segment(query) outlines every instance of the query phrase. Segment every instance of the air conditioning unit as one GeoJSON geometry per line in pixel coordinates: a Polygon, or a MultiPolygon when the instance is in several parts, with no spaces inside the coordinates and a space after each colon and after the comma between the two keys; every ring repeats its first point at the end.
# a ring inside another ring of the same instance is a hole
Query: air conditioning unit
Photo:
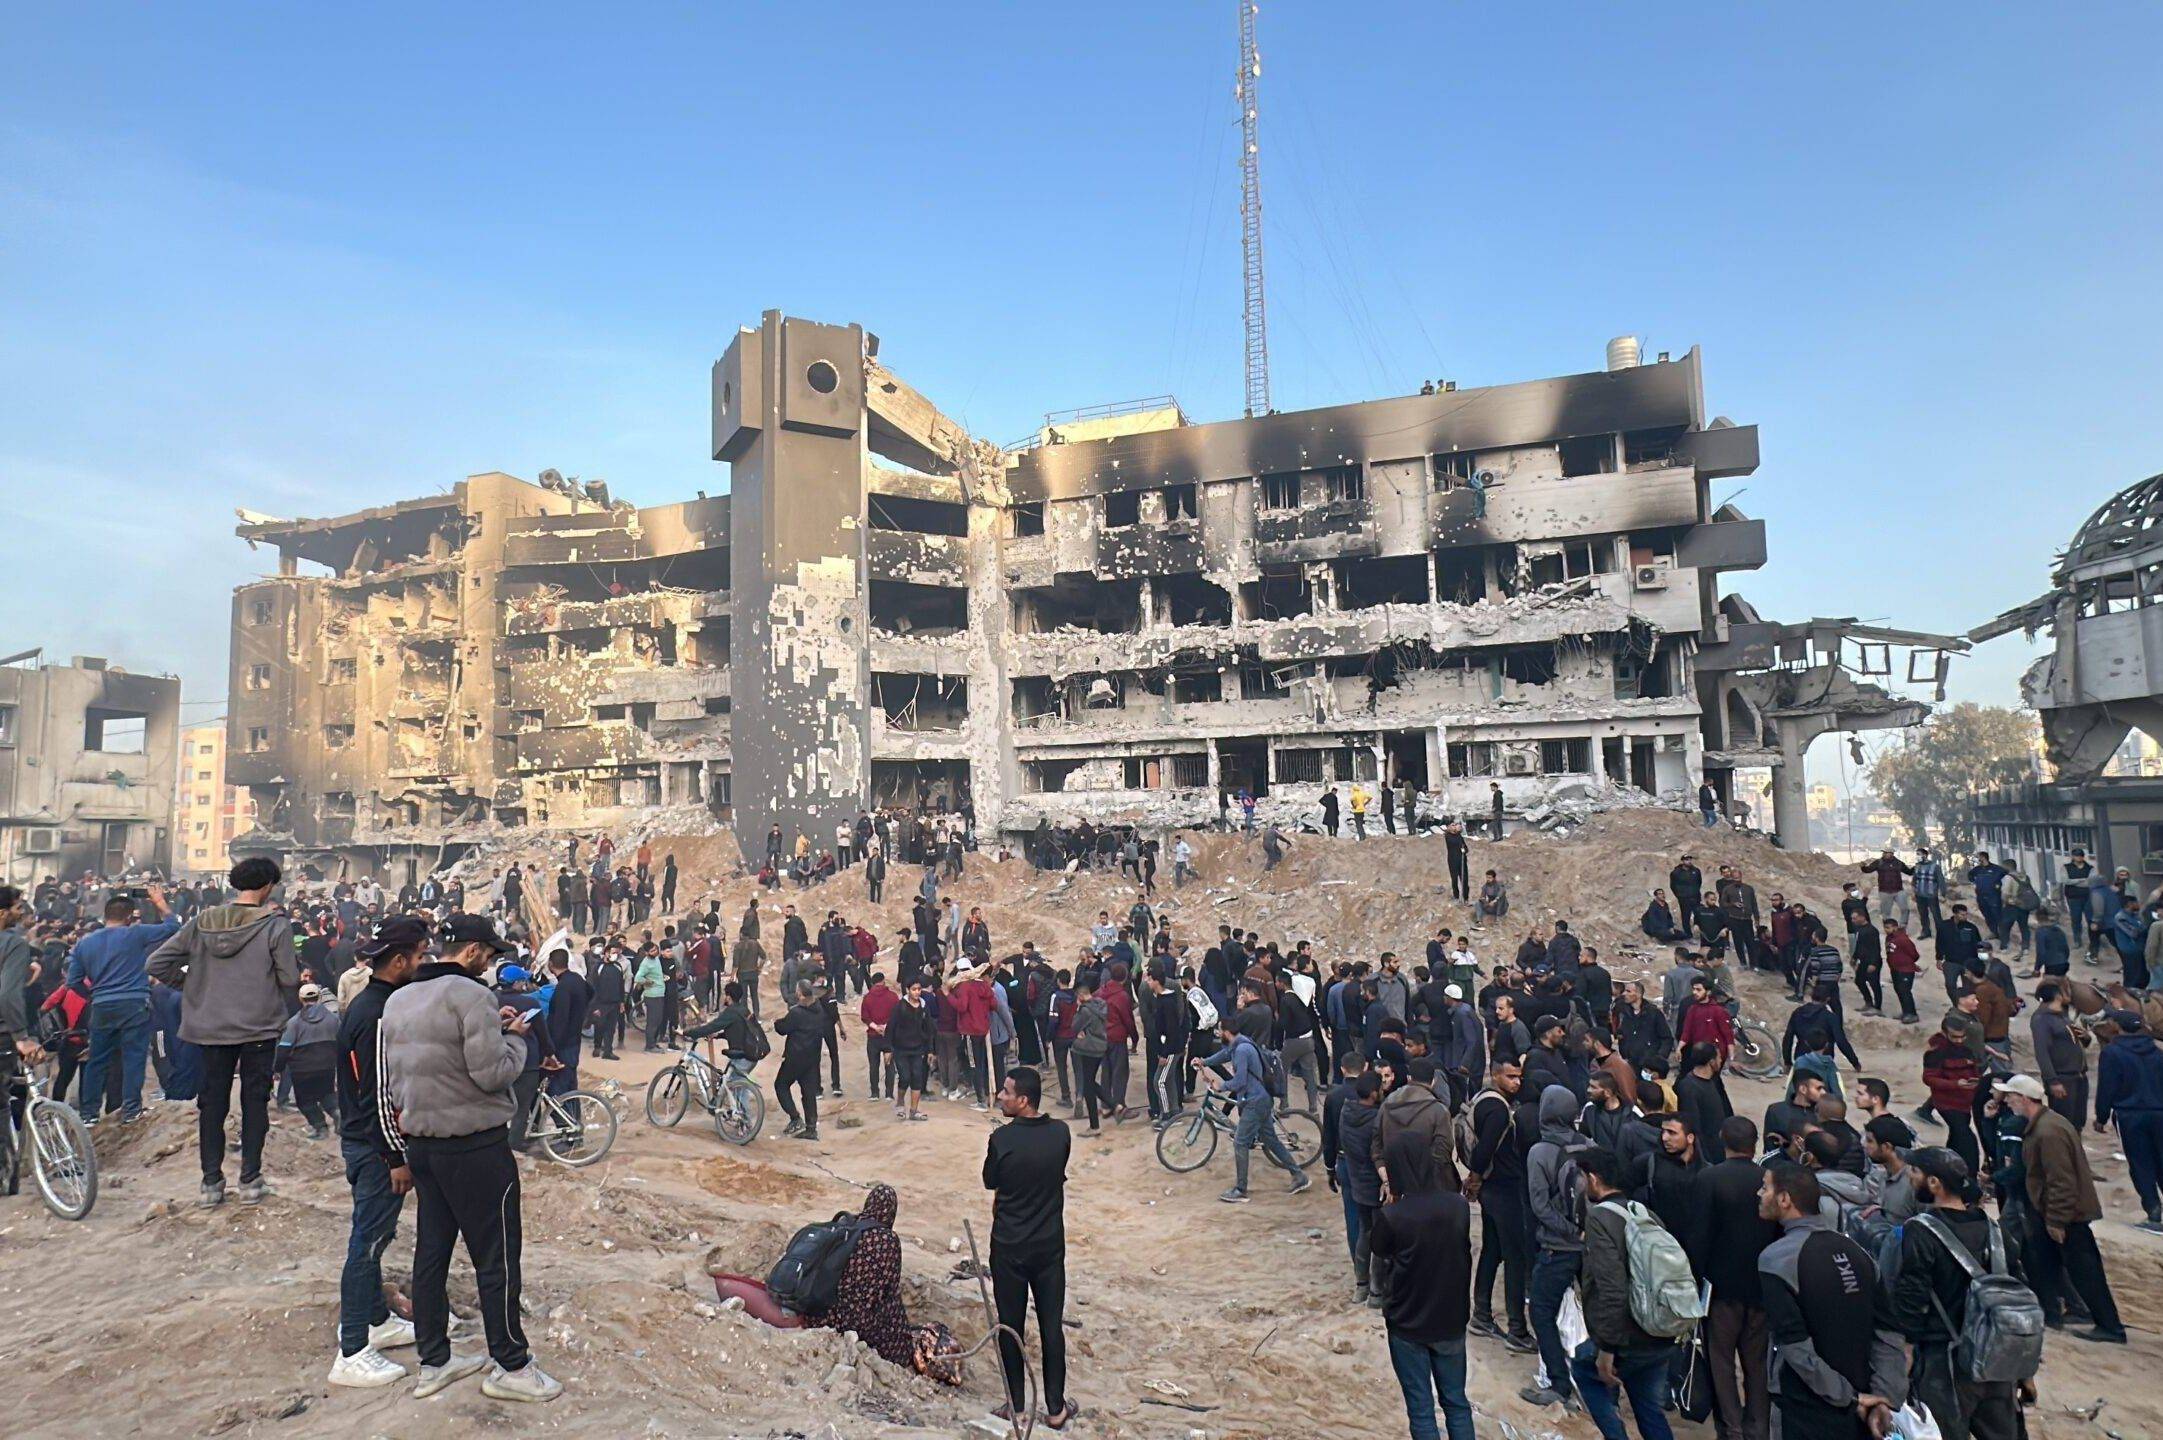
{"type": "Polygon", "coordinates": [[[56,827],[30,827],[25,832],[24,852],[30,854],[51,854],[57,850],[59,843],[59,833],[56,827]]]}
{"type": "Polygon", "coordinates": [[[1513,750],[1505,753],[1504,764],[1505,773],[1509,775],[1530,775],[1533,771],[1533,756],[1527,752],[1522,750],[1513,750]]]}
{"type": "Polygon", "coordinates": [[[1653,590],[1663,590],[1669,587],[1672,573],[1672,562],[1664,559],[1634,566],[1633,571],[1633,588],[1640,591],[1653,590]]]}

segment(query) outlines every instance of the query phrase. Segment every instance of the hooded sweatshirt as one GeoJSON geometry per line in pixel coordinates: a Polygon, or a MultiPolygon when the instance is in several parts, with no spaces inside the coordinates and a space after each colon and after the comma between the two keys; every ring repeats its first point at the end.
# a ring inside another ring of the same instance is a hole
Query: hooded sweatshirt
{"type": "Polygon", "coordinates": [[[2163,1108],[2163,1057],[2151,1036],[2144,1034],[2120,1034],[2104,1047],[2098,1060],[2095,1104],[2096,1120],[2099,1125],[2119,1111],[2155,1111],[2163,1108]]]}
{"type": "Polygon", "coordinates": [[[1589,1147],[1589,1141],[1572,1127],[1578,1111],[1578,1100],[1566,1086],[1550,1085],[1542,1092],[1538,1104],[1540,1138],[1532,1146],[1527,1159],[1528,1190],[1535,1223],[1535,1241],[1541,1249],[1562,1252],[1581,1252],[1584,1244],[1580,1226],[1573,1216],[1577,1203],[1574,1197],[1559,1193],[1564,1163],[1572,1153],[1589,1147]]]}
{"type": "Polygon", "coordinates": [[[1412,1134],[1422,1139],[1436,1187],[1452,1194],[1461,1190],[1461,1182],[1452,1159],[1455,1130],[1447,1107],[1429,1086],[1414,1082],[1403,1085],[1382,1102],[1370,1154],[1377,1169],[1383,1164],[1386,1151],[1399,1134],[1412,1134]]]}
{"type": "Polygon", "coordinates": [[[148,972],[160,981],[183,989],[182,1039],[200,1045],[236,1045],[277,1040],[287,1026],[288,1001],[300,984],[298,954],[288,919],[266,908],[237,904],[212,907],[187,922],[149,955],[148,972]]]}
{"type": "Polygon", "coordinates": [[[298,1078],[327,1078],[334,1072],[338,1053],[339,1019],[337,1011],[319,1000],[307,1004],[287,1022],[277,1048],[277,1068],[289,1070],[298,1078]]]}

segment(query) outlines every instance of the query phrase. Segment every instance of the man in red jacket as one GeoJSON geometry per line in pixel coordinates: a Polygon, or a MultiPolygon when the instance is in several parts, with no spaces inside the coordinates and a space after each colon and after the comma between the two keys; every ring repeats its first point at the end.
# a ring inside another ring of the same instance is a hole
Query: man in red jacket
{"type": "Polygon", "coordinates": [[[1123,1122],[1129,1112],[1126,1103],[1131,1058],[1139,1031],[1132,997],[1128,988],[1128,973],[1125,964],[1115,964],[1110,970],[1110,981],[1100,993],[1106,1004],[1106,1038],[1108,1046],[1098,1084],[1114,1121],[1123,1122]]]}
{"type": "MultiPolygon", "coordinates": [[[[881,1097],[881,1056],[891,1056],[892,1050],[887,1037],[888,1024],[898,998],[897,993],[887,986],[883,972],[871,973],[869,986],[861,998],[859,1015],[865,1029],[868,1073],[868,1093],[874,1100],[881,1097]]],[[[887,1099],[894,1099],[895,1067],[890,1061],[886,1069],[883,1093],[887,1099]]]]}
{"type": "Polygon", "coordinates": [[[1702,1040],[1716,1045],[1724,1068],[1736,1041],[1733,1021],[1724,1004],[1715,997],[1708,982],[1701,978],[1691,984],[1691,1001],[1685,1010],[1678,1041],[1685,1050],[1692,1044],[1702,1040]]]}
{"type": "Polygon", "coordinates": [[[1892,985],[1901,1006],[1900,1023],[1911,1025],[1919,1022],[1913,996],[1913,985],[1920,968],[1919,949],[1898,918],[1889,916],[1884,922],[1884,944],[1886,963],[1892,977],[1892,985]]]}
{"type": "Polygon", "coordinates": [[[988,1039],[990,1015],[993,1003],[990,986],[976,966],[964,964],[954,972],[955,980],[946,995],[955,1012],[956,1026],[964,1052],[963,1068],[968,1072],[971,1087],[975,1095],[974,1110],[988,1113],[990,1096],[988,1039]]]}

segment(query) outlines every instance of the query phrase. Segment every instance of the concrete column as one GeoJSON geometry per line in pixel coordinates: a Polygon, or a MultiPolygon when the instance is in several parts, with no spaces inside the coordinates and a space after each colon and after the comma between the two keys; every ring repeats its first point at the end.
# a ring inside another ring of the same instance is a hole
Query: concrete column
{"type": "Polygon", "coordinates": [[[815,324],[768,311],[758,330],[741,332],[713,371],[713,458],[731,463],[732,759],[735,832],[747,861],[762,855],[765,831],[777,822],[791,845],[797,833],[830,838],[838,821],[853,818],[868,801],[870,752],[868,613],[865,551],[865,379],[862,329],[815,324]]]}
{"type": "Polygon", "coordinates": [[[1828,718],[1815,716],[1778,717],[1774,721],[1782,761],[1773,772],[1774,830],[1781,847],[1804,852],[1810,848],[1805,758],[1811,743],[1832,726],[1828,718]]]}

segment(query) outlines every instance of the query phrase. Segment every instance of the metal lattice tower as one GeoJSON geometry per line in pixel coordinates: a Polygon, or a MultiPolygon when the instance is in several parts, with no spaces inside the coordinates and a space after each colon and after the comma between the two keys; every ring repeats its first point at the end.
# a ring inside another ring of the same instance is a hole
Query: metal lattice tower
{"type": "Polygon", "coordinates": [[[1248,417],[1269,413],[1270,392],[1263,270],[1262,211],[1259,184],[1257,126],[1258,85],[1260,66],[1256,36],[1256,0],[1238,0],[1241,57],[1236,85],[1242,134],[1241,175],[1245,406],[1248,417]]]}

